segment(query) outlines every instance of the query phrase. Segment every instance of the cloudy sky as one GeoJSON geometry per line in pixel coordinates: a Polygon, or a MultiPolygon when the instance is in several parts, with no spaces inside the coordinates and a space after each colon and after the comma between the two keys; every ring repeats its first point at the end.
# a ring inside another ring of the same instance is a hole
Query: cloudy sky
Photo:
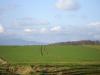
{"type": "Polygon", "coordinates": [[[87,39],[94,40],[100,40],[100,0],[0,0],[0,40],[11,39],[20,39],[30,41],[45,42],[47,43],[64,41],[77,40],[89,40],[87,39]]]}

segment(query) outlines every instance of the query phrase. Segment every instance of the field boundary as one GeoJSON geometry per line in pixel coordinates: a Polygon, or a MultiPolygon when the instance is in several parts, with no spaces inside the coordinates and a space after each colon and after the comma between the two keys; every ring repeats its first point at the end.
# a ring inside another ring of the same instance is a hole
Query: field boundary
{"type": "Polygon", "coordinates": [[[13,62],[15,63],[11,62],[11,64],[41,64],[39,65],[45,64],[49,64],[54,65],[52,64],[56,65],[54,64],[63,65],[72,64],[85,65],[93,65],[97,64],[95,65],[100,64],[100,60],[99,62],[93,61],[88,61],[84,62],[52,62],[48,63],[44,62],[38,63],[40,62],[13,62]]]}

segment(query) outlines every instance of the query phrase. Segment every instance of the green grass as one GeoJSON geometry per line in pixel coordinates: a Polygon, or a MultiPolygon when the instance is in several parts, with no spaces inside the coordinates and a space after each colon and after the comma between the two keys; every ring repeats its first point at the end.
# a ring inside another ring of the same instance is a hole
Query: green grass
{"type": "Polygon", "coordinates": [[[94,48],[92,44],[92,46],[72,45],[61,45],[63,46],[59,45],[46,45],[48,46],[43,46],[43,48],[42,53],[43,51],[43,57],[41,54],[41,46],[0,46],[0,57],[4,58],[6,60],[10,63],[14,64],[19,63],[38,63],[42,64],[43,63],[50,64],[54,63],[52,64],[67,63],[75,63],[79,62],[77,63],[86,62],[86,63],[91,62],[89,63],[95,62],[100,64],[100,46],[94,46],[94,48]]]}

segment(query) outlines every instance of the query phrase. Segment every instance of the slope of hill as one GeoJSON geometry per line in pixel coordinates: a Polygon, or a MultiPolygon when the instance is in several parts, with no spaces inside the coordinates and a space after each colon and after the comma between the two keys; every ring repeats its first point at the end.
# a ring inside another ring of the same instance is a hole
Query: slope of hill
{"type": "Polygon", "coordinates": [[[72,41],[64,42],[52,43],[55,45],[65,45],[63,44],[72,45],[100,45],[100,41],[98,40],[94,41],[90,40],[81,40],[79,41],[72,41]]]}

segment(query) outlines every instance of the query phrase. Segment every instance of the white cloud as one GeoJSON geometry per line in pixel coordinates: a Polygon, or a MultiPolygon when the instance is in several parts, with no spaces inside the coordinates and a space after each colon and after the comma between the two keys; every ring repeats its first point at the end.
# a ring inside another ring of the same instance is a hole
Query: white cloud
{"type": "Polygon", "coordinates": [[[3,33],[5,31],[4,27],[0,24],[0,33],[3,33]]]}
{"type": "Polygon", "coordinates": [[[28,26],[31,25],[29,26],[36,25],[48,25],[50,23],[46,20],[33,18],[31,17],[25,17],[23,18],[14,20],[12,23],[13,25],[18,26],[28,26]]]}
{"type": "Polygon", "coordinates": [[[28,28],[23,30],[25,31],[23,32],[32,33],[33,31],[33,30],[28,28]]]}
{"type": "Polygon", "coordinates": [[[54,26],[56,27],[52,27],[50,30],[50,31],[55,32],[59,32],[63,29],[59,26],[54,26]]]}
{"type": "Polygon", "coordinates": [[[48,31],[48,29],[46,28],[41,28],[40,31],[40,33],[47,33],[48,31]]]}
{"type": "Polygon", "coordinates": [[[40,28],[38,29],[39,28],[35,29],[28,28],[24,29],[24,32],[29,33],[44,33],[57,32],[61,32],[62,30],[63,29],[59,26],[55,26],[51,28],[40,28]]]}
{"type": "Polygon", "coordinates": [[[56,4],[56,6],[58,9],[65,10],[78,10],[80,6],[76,0],[58,0],[56,4]]]}
{"type": "Polygon", "coordinates": [[[28,29],[24,29],[24,32],[29,33],[47,33],[49,30],[46,28],[34,29],[26,28],[28,29]]]}
{"type": "Polygon", "coordinates": [[[96,21],[97,22],[92,22],[88,24],[89,26],[100,27],[100,22],[96,21]]]}

